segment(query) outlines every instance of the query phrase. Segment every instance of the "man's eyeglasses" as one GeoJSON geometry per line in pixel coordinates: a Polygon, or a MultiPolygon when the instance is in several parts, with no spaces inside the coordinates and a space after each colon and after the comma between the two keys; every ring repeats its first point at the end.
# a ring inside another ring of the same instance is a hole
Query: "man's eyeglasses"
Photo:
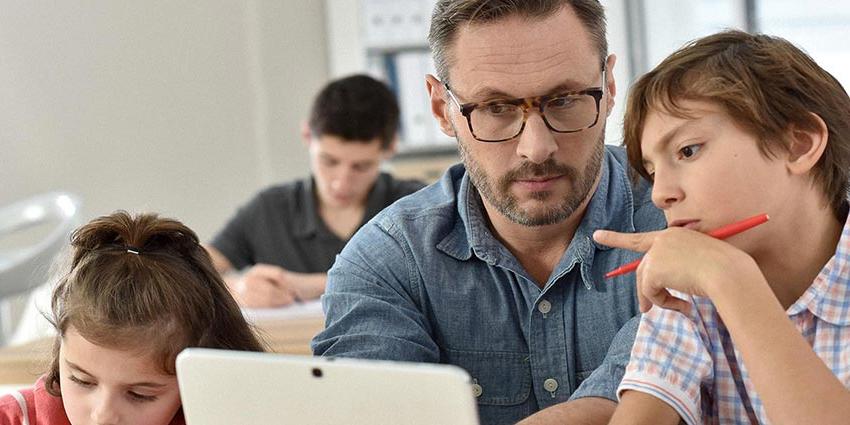
{"type": "Polygon", "coordinates": [[[598,121],[600,102],[604,92],[606,70],[603,65],[602,74],[602,86],[551,95],[487,102],[461,104],[447,83],[444,83],[447,93],[466,119],[471,133],[475,139],[484,142],[503,142],[517,137],[523,130],[529,114],[529,109],[533,107],[537,108],[548,128],[556,133],[575,133],[594,126],[598,121]]]}

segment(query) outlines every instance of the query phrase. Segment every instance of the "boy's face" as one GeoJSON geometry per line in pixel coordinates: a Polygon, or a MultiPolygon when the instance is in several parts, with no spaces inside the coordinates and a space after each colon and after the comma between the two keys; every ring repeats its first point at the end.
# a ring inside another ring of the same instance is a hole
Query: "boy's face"
{"type": "Polygon", "coordinates": [[[69,327],[62,340],[60,351],[60,382],[63,404],[69,421],[74,425],[127,424],[166,425],[170,423],[181,405],[176,376],[167,374],[161,370],[161,365],[152,358],[129,351],[118,350],[95,345],[83,338],[73,327],[69,327]]]}
{"type": "Polygon", "coordinates": [[[369,193],[379,174],[381,161],[389,156],[390,151],[382,149],[379,138],[366,142],[345,140],[338,136],[330,135],[310,138],[308,142],[311,168],[315,182],[317,195],[322,205],[327,208],[343,208],[364,205],[369,193]]]}
{"type": "MultiPolygon", "coordinates": [[[[650,110],[643,128],[641,149],[645,168],[654,178],[652,197],[654,204],[663,210],[669,226],[682,226],[705,232],[726,224],[761,213],[767,213],[773,216],[788,210],[788,206],[795,205],[795,192],[789,189],[790,176],[783,159],[788,155],[780,154],[769,160],[759,150],[756,138],[735,123],[730,115],[719,106],[709,102],[684,100],[679,103],[691,118],[678,118],[665,111],[650,110]]],[[[759,234],[758,230],[746,234],[759,234]]]]}

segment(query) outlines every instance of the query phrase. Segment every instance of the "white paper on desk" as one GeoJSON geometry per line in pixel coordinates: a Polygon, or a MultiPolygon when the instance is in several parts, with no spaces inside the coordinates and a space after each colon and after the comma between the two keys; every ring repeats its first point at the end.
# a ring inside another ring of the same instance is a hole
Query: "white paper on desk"
{"type": "Polygon", "coordinates": [[[314,300],[292,304],[288,306],[275,308],[242,308],[243,314],[249,322],[274,321],[305,318],[320,318],[324,316],[320,299],[314,300]]]}

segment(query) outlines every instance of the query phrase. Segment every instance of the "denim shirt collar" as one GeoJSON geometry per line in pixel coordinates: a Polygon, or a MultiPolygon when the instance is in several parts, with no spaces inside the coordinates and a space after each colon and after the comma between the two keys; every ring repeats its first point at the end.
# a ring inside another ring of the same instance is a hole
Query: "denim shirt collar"
{"type": "MultiPolygon", "coordinates": [[[[631,233],[635,231],[634,220],[634,201],[628,174],[624,164],[618,161],[606,147],[601,170],[601,178],[573,238],[564,255],[547,283],[547,287],[578,264],[582,265],[581,273],[586,287],[590,289],[593,283],[589,272],[596,250],[608,250],[612,248],[596,244],[592,239],[592,233],[599,228],[631,233]]],[[[468,260],[474,254],[480,259],[491,265],[501,264],[510,268],[521,268],[511,253],[491,233],[479,195],[462,165],[458,165],[446,175],[447,179],[453,178],[455,184],[460,179],[456,198],[458,215],[453,228],[437,246],[439,250],[459,260],[468,260]]]]}
{"type": "Polygon", "coordinates": [[[486,223],[481,215],[481,207],[470,201],[470,195],[475,192],[472,188],[472,184],[463,164],[456,164],[444,176],[441,184],[445,186],[459,185],[454,191],[457,210],[458,214],[451,230],[436,246],[439,250],[454,258],[463,261],[469,260],[472,255],[473,240],[471,235],[475,234],[473,229],[482,225],[486,227],[486,223]],[[470,209],[478,210],[475,218],[470,218],[470,209]]]}

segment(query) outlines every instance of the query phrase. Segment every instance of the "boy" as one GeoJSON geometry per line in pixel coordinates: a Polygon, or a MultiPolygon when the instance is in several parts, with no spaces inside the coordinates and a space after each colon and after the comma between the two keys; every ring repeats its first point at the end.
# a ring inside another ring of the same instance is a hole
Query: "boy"
{"type": "Polygon", "coordinates": [[[399,112],[395,97],[386,85],[366,75],[355,75],[331,82],[318,93],[311,110],[309,124],[305,126],[302,137],[309,151],[312,176],[305,179],[269,188],[261,192],[239,211],[215,237],[208,248],[217,270],[223,274],[235,297],[243,307],[271,307],[285,305],[295,301],[318,298],[324,291],[327,272],[337,254],[356,230],[380,211],[398,199],[425,186],[418,181],[399,181],[380,170],[381,161],[391,157],[395,150],[399,112]],[[230,272],[241,269],[245,272],[239,275],[230,272]]]}
{"type": "Polygon", "coordinates": [[[804,53],[780,38],[729,31],[698,40],[677,51],[636,83],[630,95],[625,123],[625,141],[632,167],[643,176],[654,179],[653,202],[664,211],[669,227],[664,231],[630,235],[599,230],[593,237],[600,244],[646,252],[636,276],[643,315],[628,368],[617,392],[621,401],[611,423],[748,423],[846,423],[850,413],[850,235],[847,219],[847,183],[850,159],[850,98],[838,82],[804,53]],[[770,222],[720,242],[702,233],[761,212],[769,214],[770,222]]]}

